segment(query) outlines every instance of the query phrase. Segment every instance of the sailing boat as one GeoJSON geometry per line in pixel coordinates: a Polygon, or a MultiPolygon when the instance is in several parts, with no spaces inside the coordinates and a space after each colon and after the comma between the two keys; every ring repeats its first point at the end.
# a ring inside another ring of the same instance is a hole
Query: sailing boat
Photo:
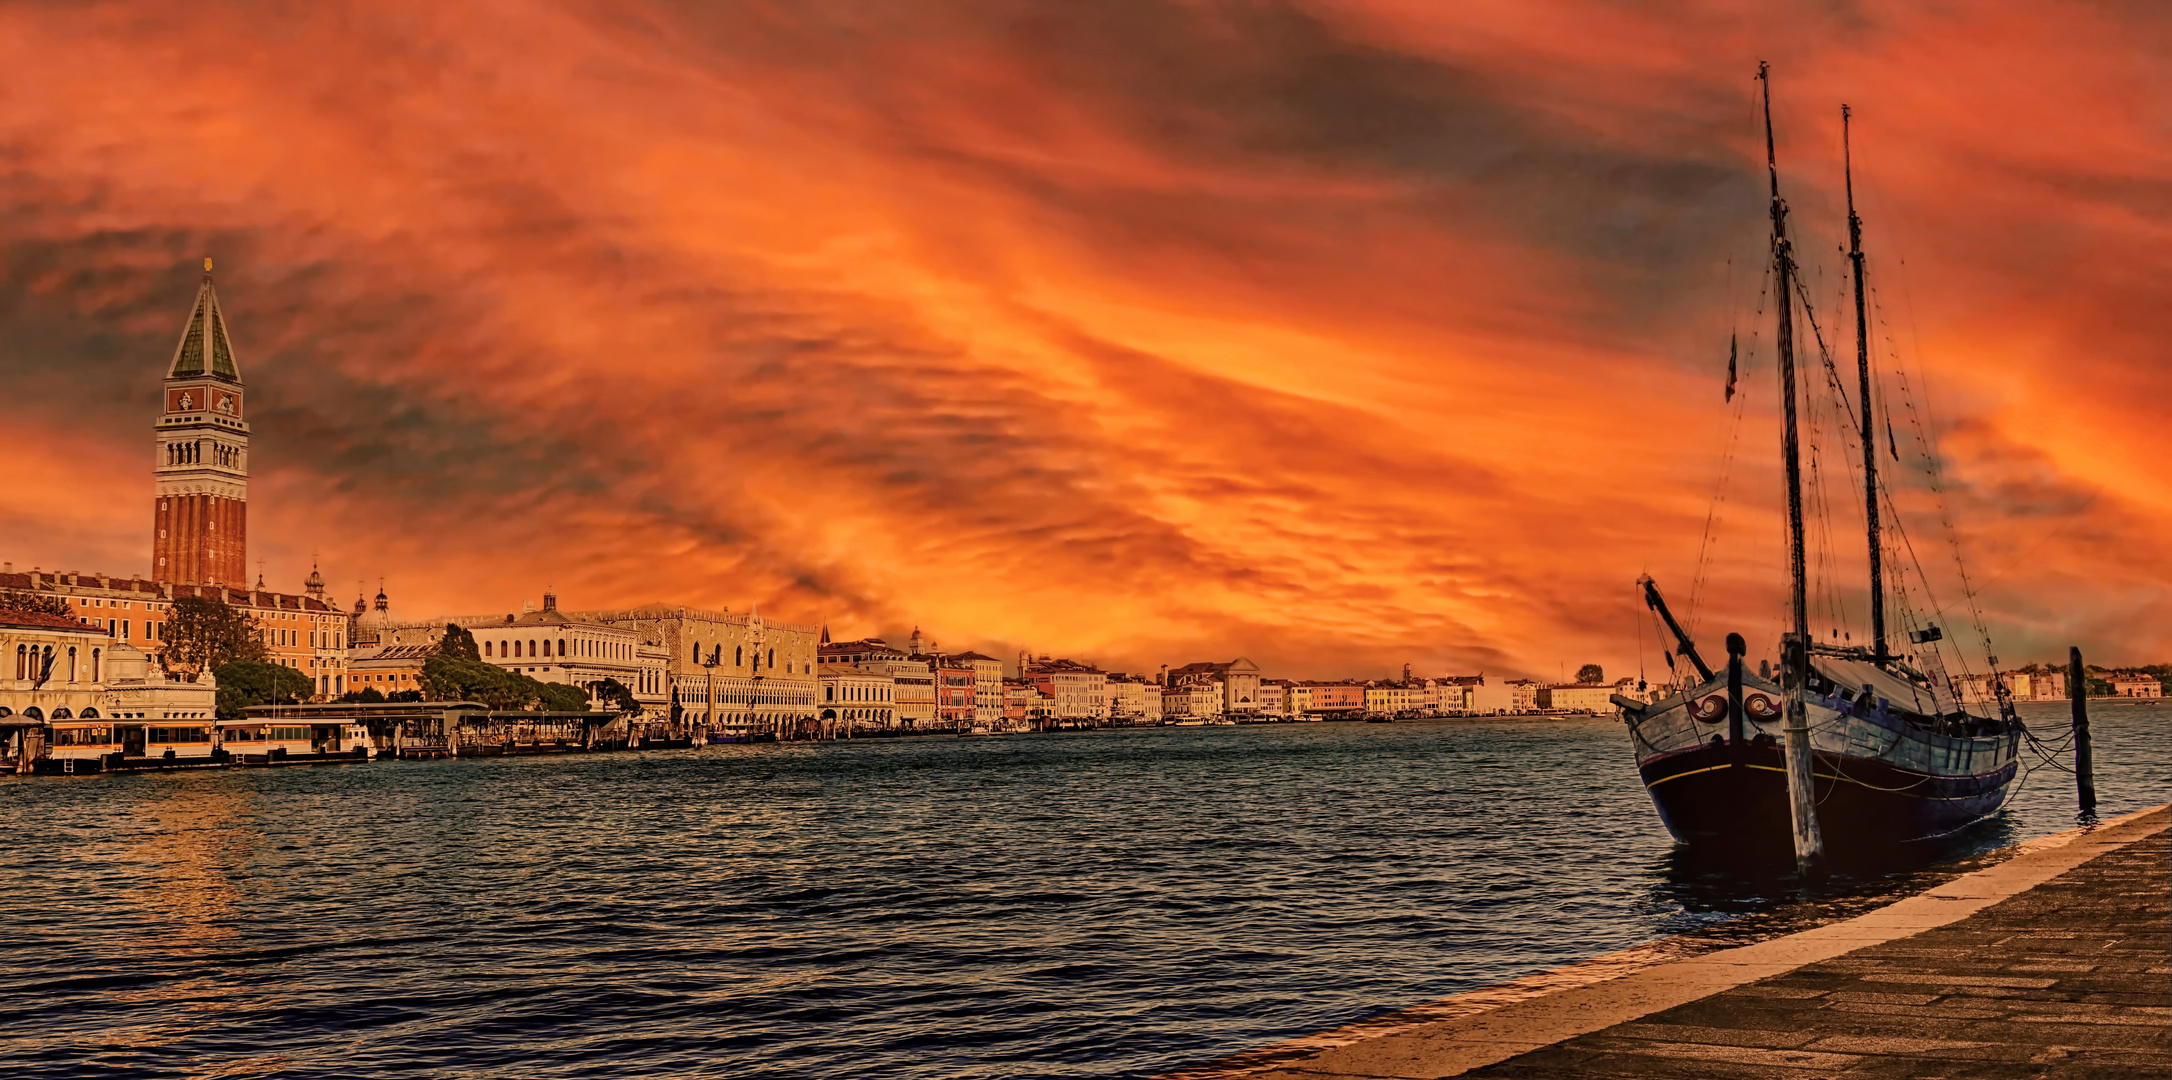
{"type": "Polygon", "coordinates": [[[1876,448],[1864,303],[1864,264],[1849,161],[1848,200],[1869,551],[1872,646],[1842,648],[1812,641],[1808,626],[1803,485],[1796,394],[1794,311],[1798,272],[1788,234],[1788,208],[1780,195],[1772,133],[1768,71],[1760,64],[1771,202],[1771,248],[1778,300],[1776,341],[1782,401],[1784,471],[1788,510],[1791,632],[1784,635],[1777,678],[1745,670],[1743,636],[1728,634],[1724,670],[1712,669],[1670,611],[1649,576],[1639,580],[1647,605],[1658,615],[1697,677],[1653,703],[1615,695],[1631,737],[1641,776],[1664,824],[1679,842],[1695,847],[1780,848],[1792,841],[1798,863],[1807,870],[1824,856],[1826,838],[1853,850],[1932,840],[1999,812],[2016,773],[2022,731],[2004,687],[1994,676],[1996,714],[1972,713],[1957,699],[1935,659],[1940,630],[1933,625],[1910,635],[1933,674],[1918,671],[1890,649],[1885,625],[1876,448]]]}

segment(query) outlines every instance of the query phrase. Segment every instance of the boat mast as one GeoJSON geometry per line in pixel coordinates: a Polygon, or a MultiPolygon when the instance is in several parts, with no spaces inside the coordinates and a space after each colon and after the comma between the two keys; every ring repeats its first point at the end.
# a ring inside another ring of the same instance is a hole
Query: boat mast
{"type": "Polygon", "coordinates": [[[1882,557],[1875,429],[1873,421],[1872,392],[1865,308],[1865,262],[1861,244],[1861,222],[1855,210],[1852,189],[1852,159],[1849,141],[1850,107],[1842,104],[1844,165],[1850,245],[1849,259],[1852,264],[1861,409],[1861,439],[1864,466],[1869,565],[1869,594],[1874,664],[1882,668],[1890,660],[1883,607],[1882,557]]]}
{"type": "Polygon", "coordinates": [[[1763,109],[1771,198],[1772,248],[1778,305],[1776,341],[1783,407],[1783,443],[1790,541],[1790,609],[1793,631],[1783,650],[1783,689],[1785,697],[1785,757],[1794,845],[1799,870],[1808,875],[1822,858],[1822,840],[1816,816],[1806,709],[1809,634],[1807,622],[1806,549],[1800,461],[1792,310],[1794,266],[1786,229],[1787,207],[1779,193],[1770,106],[1769,66],[1760,61],[1758,79],[1762,83],[1763,109]]]}

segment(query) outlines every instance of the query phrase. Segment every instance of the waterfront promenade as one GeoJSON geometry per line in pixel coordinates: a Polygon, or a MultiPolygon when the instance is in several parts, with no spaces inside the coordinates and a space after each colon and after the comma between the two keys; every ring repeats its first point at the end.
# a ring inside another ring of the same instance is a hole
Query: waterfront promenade
{"type": "Polygon", "coordinates": [[[2020,846],[2005,860],[1857,918],[1750,945],[1642,968],[1624,976],[1527,995],[1487,1009],[1482,991],[1172,1075],[1253,1080],[1598,1077],[2156,1077],[2172,1073],[2172,864],[2168,864],[2168,811],[2162,806],[2020,846]]]}

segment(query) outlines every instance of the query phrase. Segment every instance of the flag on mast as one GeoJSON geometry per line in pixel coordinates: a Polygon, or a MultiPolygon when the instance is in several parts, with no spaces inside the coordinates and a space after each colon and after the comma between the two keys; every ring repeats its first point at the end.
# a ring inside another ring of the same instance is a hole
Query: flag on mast
{"type": "Polygon", "coordinates": [[[1730,352],[1725,393],[1725,400],[1731,402],[1736,390],[1737,364],[1737,336],[1730,334],[1730,352]]]}

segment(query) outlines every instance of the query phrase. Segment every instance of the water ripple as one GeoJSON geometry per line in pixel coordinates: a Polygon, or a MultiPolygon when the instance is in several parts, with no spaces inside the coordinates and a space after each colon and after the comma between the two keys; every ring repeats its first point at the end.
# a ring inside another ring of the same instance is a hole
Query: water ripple
{"type": "MultiPolygon", "coordinates": [[[[439,1076],[1070,1077],[1147,1075],[1710,926],[1749,928],[1806,898],[1780,871],[1749,875],[1675,853],[1642,794],[1619,726],[1608,720],[1147,729],[984,740],[920,739],[551,758],[0,780],[10,942],[0,984],[11,1076],[439,1076]]],[[[2098,707],[2099,778],[2107,814],[2160,799],[2172,708],[2098,707]]],[[[2068,826],[2071,780],[2045,773],[2004,821],[1967,839],[1980,848],[2068,826]]],[[[1907,867],[1862,870],[1807,898],[1827,913],[1873,902],[1907,867]]]]}

